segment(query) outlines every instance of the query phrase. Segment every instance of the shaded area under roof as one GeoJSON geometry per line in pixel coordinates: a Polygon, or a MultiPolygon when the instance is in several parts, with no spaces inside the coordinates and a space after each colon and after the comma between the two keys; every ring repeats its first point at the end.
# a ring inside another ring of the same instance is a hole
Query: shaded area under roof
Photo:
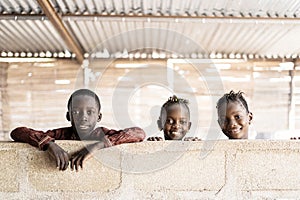
{"type": "MultiPolygon", "coordinates": [[[[299,16],[300,2],[296,0],[285,1],[279,0],[254,1],[242,0],[236,0],[232,1],[224,0],[205,1],[195,0],[179,1],[181,0],[133,1],[106,0],[102,1],[92,0],[88,1],[78,0],[79,1],[67,0],[61,1],[51,0],[51,4],[56,12],[60,15],[64,25],[73,38],[79,45],[85,54],[94,54],[103,57],[128,57],[130,52],[149,55],[162,52],[168,56],[187,57],[207,57],[220,55],[224,57],[231,57],[236,58],[244,56],[262,58],[297,58],[300,54],[300,20],[299,16]]],[[[0,2],[0,51],[2,57],[8,56],[29,55],[48,55],[48,57],[54,57],[61,53],[70,57],[75,55],[62,37],[44,14],[43,10],[36,0],[5,0],[0,2]]]]}

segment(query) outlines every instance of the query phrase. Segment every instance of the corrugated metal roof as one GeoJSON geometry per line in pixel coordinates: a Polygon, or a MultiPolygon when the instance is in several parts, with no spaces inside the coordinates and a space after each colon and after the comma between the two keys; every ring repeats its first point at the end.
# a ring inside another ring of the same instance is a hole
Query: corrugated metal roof
{"type": "MultiPolygon", "coordinates": [[[[297,0],[219,0],[184,0],[154,0],[150,1],[144,0],[66,0],[50,0],[54,8],[59,12],[63,14],[75,14],[79,15],[90,14],[126,15],[133,15],[184,16],[184,15],[191,16],[242,16],[289,17],[299,17],[300,11],[300,2],[297,0]]],[[[42,10],[36,0],[2,0],[0,3],[0,14],[41,14],[42,10]]]]}
{"type": "Polygon", "coordinates": [[[19,52],[34,52],[32,53],[39,52],[64,52],[67,48],[62,39],[55,30],[51,23],[47,20],[0,20],[0,30],[1,32],[0,47],[2,51],[19,52]]]}
{"type": "Polygon", "coordinates": [[[231,53],[271,55],[276,55],[299,54],[300,38],[296,36],[300,33],[299,24],[289,23],[268,23],[260,23],[256,21],[233,22],[229,20],[212,20],[206,23],[185,20],[181,22],[155,20],[149,23],[145,17],[143,21],[131,19],[127,21],[122,21],[118,19],[91,21],[69,21],[68,23],[72,29],[76,31],[76,35],[86,52],[90,52],[95,48],[95,44],[99,45],[111,52],[123,51],[124,48],[132,50],[147,48],[154,48],[175,51],[182,54],[202,53],[215,52],[230,54],[231,53]]]}
{"type": "MultiPolygon", "coordinates": [[[[296,0],[285,1],[281,0],[229,0],[213,0],[209,1],[193,0],[156,0],[152,1],[138,0],[88,0],[51,0],[53,7],[62,17],[64,24],[86,53],[95,52],[95,48],[104,55],[117,55],[130,51],[153,54],[157,50],[172,52],[184,57],[205,56],[221,54],[227,56],[260,55],[267,58],[287,57],[296,56],[300,54],[300,2],[296,0]]],[[[0,52],[10,52],[14,53],[28,52],[32,53],[39,52],[50,52],[52,55],[56,53],[70,51],[59,33],[44,14],[41,8],[36,0],[1,0],[0,5],[0,52]]]]}

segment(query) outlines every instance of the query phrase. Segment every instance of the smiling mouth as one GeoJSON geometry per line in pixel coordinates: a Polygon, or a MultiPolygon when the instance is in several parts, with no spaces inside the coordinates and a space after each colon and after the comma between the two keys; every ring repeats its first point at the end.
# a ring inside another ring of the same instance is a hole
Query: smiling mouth
{"type": "Polygon", "coordinates": [[[178,136],[176,135],[180,135],[180,132],[176,131],[174,131],[170,133],[172,134],[170,135],[178,136]]]}
{"type": "Polygon", "coordinates": [[[89,129],[89,126],[87,125],[80,125],[79,128],[81,130],[85,130],[89,129]]]}
{"type": "Polygon", "coordinates": [[[242,128],[237,128],[235,129],[231,129],[229,132],[233,134],[237,134],[241,132],[242,128]]]}
{"type": "Polygon", "coordinates": [[[183,132],[179,131],[172,131],[171,130],[170,135],[173,139],[180,138],[184,135],[183,132]]]}

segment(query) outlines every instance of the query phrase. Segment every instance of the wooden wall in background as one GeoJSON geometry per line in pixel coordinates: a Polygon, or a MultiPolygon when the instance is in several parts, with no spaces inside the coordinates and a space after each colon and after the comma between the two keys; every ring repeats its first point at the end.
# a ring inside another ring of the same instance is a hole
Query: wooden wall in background
{"type": "Polygon", "coordinates": [[[5,138],[8,134],[10,130],[9,121],[10,116],[9,103],[7,91],[7,79],[8,63],[0,63],[0,139],[3,138],[5,138]]]}
{"type": "MultiPolygon", "coordinates": [[[[213,139],[218,136],[209,137],[207,131],[211,130],[220,133],[216,120],[216,100],[231,90],[240,90],[244,92],[250,108],[254,115],[254,129],[261,133],[272,133],[278,130],[288,129],[289,83],[289,71],[280,68],[279,62],[266,62],[218,60],[210,62],[197,60],[193,63],[188,62],[184,63],[173,60],[139,60],[135,61],[125,60],[90,60],[89,69],[84,73],[82,67],[72,60],[59,60],[47,62],[1,63],[1,108],[0,139],[9,140],[8,132],[18,126],[26,126],[41,130],[45,130],[65,126],[70,124],[65,118],[67,100],[73,91],[84,86],[84,76],[88,77],[90,88],[99,94],[102,104],[103,117],[101,125],[115,129],[136,125],[143,127],[149,136],[158,132],[156,122],[159,115],[160,107],[174,91],[179,97],[190,99],[193,126],[190,134],[213,139]]],[[[300,116],[299,81],[296,77],[296,120],[300,121],[300,116]]],[[[296,129],[300,126],[296,124],[296,129]]]]}
{"type": "Polygon", "coordinates": [[[65,113],[67,109],[66,102],[73,90],[76,89],[76,82],[79,81],[77,75],[81,69],[79,65],[75,61],[61,60],[50,62],[37,62],[33,63],[29,62],[19,63],[11,63],[8,68],[7,87],[7,91],[9,102],[10,117],[8,122],[10,129],[20,126],[25,126],[43,130],[64,126],[68,126],[69,124],[65,118],[65,113]]]}

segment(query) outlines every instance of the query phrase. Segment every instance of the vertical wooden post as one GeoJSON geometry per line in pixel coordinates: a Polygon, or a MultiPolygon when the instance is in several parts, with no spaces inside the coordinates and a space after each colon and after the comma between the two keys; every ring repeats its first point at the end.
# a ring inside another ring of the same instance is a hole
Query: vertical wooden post
{"type": "Polygon", "coordinates": [[[9,100],[7,90],[7,79],[8,63],[1,63],[0,61],[0,98],[1,102],[0,107],[0,117],[1,121],[0,128],[0,140],[7,140],[9,139],[10,125],[10,113],[9,100]]]}
{"type": "Polygon", "coordinates": [[[294,65],[292,70],[289,70],[289,74],[291,78],[289,85],[290,87],[288,111],[288,126],[289,130],[294,130],[295,128],[295,100],[294,96],[295,84],[294,76],[295,76],[296,63],[296,59],[293,60],[294,65]]]}

